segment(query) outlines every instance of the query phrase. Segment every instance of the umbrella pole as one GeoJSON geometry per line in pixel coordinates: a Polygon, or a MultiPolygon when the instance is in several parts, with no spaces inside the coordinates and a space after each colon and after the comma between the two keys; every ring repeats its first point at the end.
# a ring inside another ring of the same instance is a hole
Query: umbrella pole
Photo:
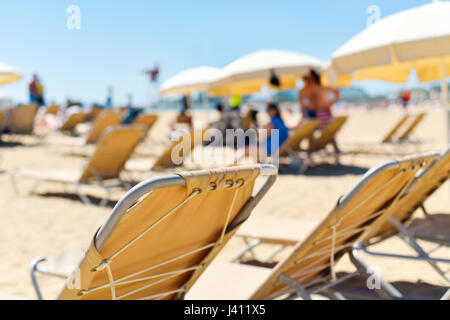
{"type": "Polygon", "coordinates": [[[448,93],[447,76],[445,60],[445,57],[441,57],[441,102],[442,106],[444,109],[444,113],[446,120],[446,136],[447,134],[446,141],[447,145],[449,145],[450,143],[450,111],[448,108],[448,93]]]}

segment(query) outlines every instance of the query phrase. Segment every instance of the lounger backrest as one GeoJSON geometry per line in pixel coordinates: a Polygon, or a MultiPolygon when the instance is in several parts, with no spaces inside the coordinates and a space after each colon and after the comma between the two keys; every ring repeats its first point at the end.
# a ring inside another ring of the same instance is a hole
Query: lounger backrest
{"type": "Polygon", "coordinates": [[[100,229],[77,269],[69,279],[58,298],[63,299],[174,299],[183,297],[213,259],[236,231],[242,218],[246,219],[260,196],[252,197],[255,180],[260,173],[261,167],[256,165],[187,172],[149,180],[133,188],[117,204],[104,226],[100,229]]]}
{"type": "Polygon", "coordinates": [[[282,156],[286,154],[291,150],[298,150],[301,142],[306,138],[307,138],[312,134],[319,124],[319,120],[309,120],[299,124],[295,131],[283,144],[280,148],[279,154],[282,156]]]}
{"type": "Polygon", "coordinates": [[[203,143],[203,137],[206,130],[191,130],[190,132],[181,137],[177,140],[172,142],[170,145],[161,155],[156,161],[151,169],[161,169],[170,168],[182,165],[182,163],[176,165],[172,160],[172,153],[177,146],[180,146],[179,151],[179,158],[184,159],[188,154],[184,154],[184,150],[189,150],[191,153],[195,146],[203,143]]]}
{"type": "Polygon", "coordinates": [[[431,162],[436,158],[430,155],[389,162],[373,169],[366,173],[360,181],[352,190],[342,197],[334,209],[306,239],[295,246],[290,255],[276,266],[270,276],[252,295],[251,299],[263,299],[270,298],[292,291],[292,289],[279,281],[280,274],[293,278],[306,288],[318,283],[330,280],[333,276],[334,265],[345,252],[351,248],[353,244],[360,240],[378,217],[390,209],[391,205],[414,178],[417,171],[431,162]]]}
{"type": "Polygon", "coordinates": [[[346,116],[339,116],[335,118],[320,132],[320,136],[316,139],[314,140],[312,145],[310,148],[314,150],[314,149],[318,149],[323,148],[334,140],[338,132],[343,126],[347,120],[349,118],[346,116]]]}
{"type": "Polygon", "coordinates": [[[145,127],[140,125],[132,125],[130,126],[114,126],[107,129],[97,145],[96,150],[90,158],[84,170],[80,179],[82,181],[86,181],[96,179],[96,175],[104,179],[118,178],[127,160],[129,159],[145,132],[145,127]]]}
{"type": "Polygon", "coordinates": [[[149,130],[153,125],[154,125],[158,118],[158,116],[154,114],[143,114],[141,115],[140,115],[135,119],[133,123],[136,124],[141,124],[147,126],[149,130]]]}
{"type": "Polygon", "coordinates": [[[58,105],[52,104],[54,105],[51,105],[47,108],[46,113],[46,114],[50,114],[55,115],[59,112],[60,106],[58,105]]]}
{"type": "Polygon", "coordinates": [[[414,119],[401,135],[399,136],[399,140],[402,141],[408,139],[409,136],[416,127],[421,123],[424,118],[426,114],[424,113],[419,113],[414,119]]]}
{"type": "Polygon", "coordinates": [[[20,105],[15,109],[13,109],[13,118],[11,128],[12,133],[23,134],[31,134],[33,131],[35,117],[37,113],[37,109],[38,109],[37,105],[32,104],[30,105],[20,105]]]}
{"type": "Polygon", "coordinates": [[[96,143],[107,128],[113,125],[119,125],[121,122],[122,117],[118,114],[113,112],[103,115],[99,115],[94,121],[91,128],[89,133],[86,139],[86,144],[89,144],[96,143]]]}
{"type": "Polygon", "coordinates": [[[90,110],[90,111],[87,116],[87,118],[94,121],[101,113],[102,112],[102,108],[95,106],[90,110]]]}
{"type": "Polygon", "coordinates": [[[391,141],[394,136],[398,131],[403,124],[408,120],[409,116],[408,114],[405,114],[393,127],[386,135],[382,140],[382,143],[386,143],[391,141]]]}
{"type": "MultiPolygon", "coordinates": [[[[415,180],[396,204],[391,216],[404,223],[411,219],[416,209],[440,187],[450,178],[450,146],[435,163],[426,170],[424,170],[418,174],[415,180]]],[[[377,229],[373,230],[366,242],[375,242],[397,233],[397,230],[392,223],[386,221],[377,229]]]]}
{"type": "Polygon", "coordinates": [[[85,112],[75,112],[77,113],[72,113],[66,120],[61,127],[60,131],[69,131],[74,130],[77,125],[85,120],[87,116],[87,113],[85,112]]]}

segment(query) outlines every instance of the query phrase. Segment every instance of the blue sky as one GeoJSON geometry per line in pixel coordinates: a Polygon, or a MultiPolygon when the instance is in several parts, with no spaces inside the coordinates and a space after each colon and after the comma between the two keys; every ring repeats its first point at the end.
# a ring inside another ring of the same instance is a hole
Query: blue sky
{"type": "MultiPolygon", "coordinates": [[[[344,0],[340,1],[326,0],[305,1],[301,0],[282,1],[246,0],[209,1],[181,0],[176,1],[134,0],[123,1],[53,0],[23,0],[19,1],[0,1],[0,61],[16,67],[25,75],[25,79],[17,83],[0,87],[0,93],[13,98],[15,102],[28,100],[27,85],[33,72],[38,72],[45,86],[47,101],[63,103],[67,98],[79,99],[87,103],[97,102],[104,103],[108,86],[114,86],[114,104],[124,104],[130,92],[136,104],[145,105],[156,98],[156,85],[151,86],[142,71],[158,63],[161,69],[160,82],[184,69],[201,65],[222,66],[242,55],[261,49],[280,49],[298,51],[325,60],[342,44],[365,27],[368,16],[366,12],[367,7],[374,4],[379,6],[383,17],[402,10],[431,2],[431,0],[344,0]],[[69,5],[77,5],[81,10],[81,30],[70,30],[65,26],[69,15],[66,11],[69,5]]],[[[362,85],[373,93],[400,87],[378,82],[370,82],[362,85]]],[[[410,85],[417,82],[412,78],[410,85]]]]}

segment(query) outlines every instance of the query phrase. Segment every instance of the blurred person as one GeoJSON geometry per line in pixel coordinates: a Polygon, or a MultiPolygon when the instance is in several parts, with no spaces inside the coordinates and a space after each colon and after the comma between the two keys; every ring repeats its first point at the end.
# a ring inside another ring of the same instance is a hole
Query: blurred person
{"type": "Polygon", "coordinates": [[[224,135],[226,128],[227,124],[226,123],[224,103],[221,101],[216,105],[216,109],[219,113],[219,119],[210,123],[210,127],[214,128],[221,131],[224,135]]]}
{"type": "Polygon", "coordinates": [[[108,87],[108,93],[105,105],[105,108],[112,108],[113,104],[113,87],[108,87]]]}
{"type": "Polygon", "coordinates": [[[401,97],[401,101],[403,108],[407,108],[411,98],[411,95],[410,91],[406,90],[402,92],[401,97]]]}
{"type": "Polygon", "coordinates": [[[250,105],[245,115],[242,120],[241,124],[241,128],[244,130],[252,129],[256,129],[258,128],[258,124],[257,117],[258,111],[253,107],[255,106],[250,105]]]}
{"type": "Polygon", "coordinates": [[[309,100],[307,96],[309,87],[310,80],[308,76],[303,76],[302,78],[304,85],[302,89],[299,92],[298,96],[299,102],[302,118],[302,120],[307,119],[311,119],[316,118],[316,116],[315,112],[311,110],[309,100]]]}
{"type": "Polygon", "coordinates": [[[143,111],[143,109],[139,108],[133,107],[132,98],[132,93],[128,94],[128,100],[127,104],[123,113],[123,117],[122,124],[126,125],[127,124],[132,124],[135,120],[143,111]]]}
{"type": "Polygon", "coordinates": [[[226,129],[237,129],[241,128],[242,121],[242,117],[240,113],[240,108],[242,103],[242,99],[241,95],[237,94],[233,94],[235,95],[232,95],[229,101],[229,108],[225,113],[226,125],[226,129]]]}
{"type": "Polygon", "coordinates": [[[29,85],[29,93],[30,103],[34,103],[38,105],[38,106],[42,106],[45,104],[44,97],[44,88],[37,75],[33,73],[32,80],[29,85]]]}
{"type": "Polygon", "coordinates": [[[181,110],[177,116],[176,117],[175,121],[171,123],[171,126],[172,130],[176,130],[179,126],[180,124],[183,126],[187,126],[190,131],[193,127],[193,120],[192,115],[190,110],[191,108],[191,101],[189,96],[185,95],[184,95],[182,99],[182,106],[181,110]]]}
{"type": "Polygon", "coordinates": [[[289,131],[282,119],[280,111],[278,105],[275,103],[269,103],[266,110],[270,118],[270,123],[264,127],[267,131],[267,135],[265,140],[265,144],[268,156],[272,155],[273,153],[278,151],[279,147],[288,139],[289,135],[289,131]],[[279,141],[275,145],[275,149],[272,149],[272,130],[278,130],[279,141]]]}
{"type": "MultiPolygon", "coordinates": [[[[258,158],[257,161],[260,162],[265,159],[261,159],[260,156],[266,156],[270,157],[277,152],[282,144],[288,139],[289,135],[289,131],[282,119],[278,104],[274,103],[268,103],[266,111],[270,118],[270,123],[263,127],[267,131],[261,132],[257,137],[257,145],[246,144],[245,156],[256,153],[258,158]],[[274,139],[273,130],[276,130],[278,134],[278,141],[271,141],[274,139]],[[259,148],[265,148],[266,154],[260,154],[259,148]],[[262,135],[261,133],[266,133],[262,135]]],[[[239,161],[242,157],[237,157],[239,161]]]]}
{"type": "MultiPolygon", "coordinates": [[[[317,119],[319,122],[318,130],[323,130],[333,118],[332,111],[333,105],[340,99],[340,93],[338,89],[330,87],[326,87],[321,84],[320,74],[313,70],[311,70],[308,76],[307,85],[302,92],[302,97],[307,100],[307,105],[304,107],[310,110],[305,112],[308,119],[317,119]],[[333,98],[329,98],[331,94],[333,98]]],[[[337,155],[341,152],[335,140],[332,143],[337,155]]],[[[310,142],[311,144],[313,138],[311,136],[310,142]]]]}

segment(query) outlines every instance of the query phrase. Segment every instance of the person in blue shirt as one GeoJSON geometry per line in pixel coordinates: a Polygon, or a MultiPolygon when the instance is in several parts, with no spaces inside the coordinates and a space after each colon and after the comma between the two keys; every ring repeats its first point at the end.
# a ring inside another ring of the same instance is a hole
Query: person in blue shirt
{"type": "MultiPolygon", "coordinates": [[[[269,157],[276,153],[280,147],[289,137],[289,131],[281,117],[280,111],[278,105],[275,103],[269,103],[266,110],[271,120],[263,129],[267,129],[263,132],[259,131],[256,138],[257,146],[253,143],[246,143],[244,153],[236,156],[235,163],[238,163],[244,157],[250,156],[256,159],[257,162],[265,161],[269,157]],[[264,154],[262,148],[266,149],[264,154]]],[[[250,129],[246,131],[254,130],[255,129],[250,129]]]]}
{"type": "Polygon", "coordinates": [[[267,155],[269,156],[276,152],[283,143],[288,139],[289,135],[289,131],[282,119],[278,105],[275,103],[269,103],[267,107],[267,112],[271,119],[271,121],[266,127],[267,132],[268,136],[265,142],[265,145],[267,149],[267,155]],[[272,134],[272,130],[278,130],[278,137],[272,134]],[[273,141],[271,140],[278,138],[278,141],[273,141]]]}

